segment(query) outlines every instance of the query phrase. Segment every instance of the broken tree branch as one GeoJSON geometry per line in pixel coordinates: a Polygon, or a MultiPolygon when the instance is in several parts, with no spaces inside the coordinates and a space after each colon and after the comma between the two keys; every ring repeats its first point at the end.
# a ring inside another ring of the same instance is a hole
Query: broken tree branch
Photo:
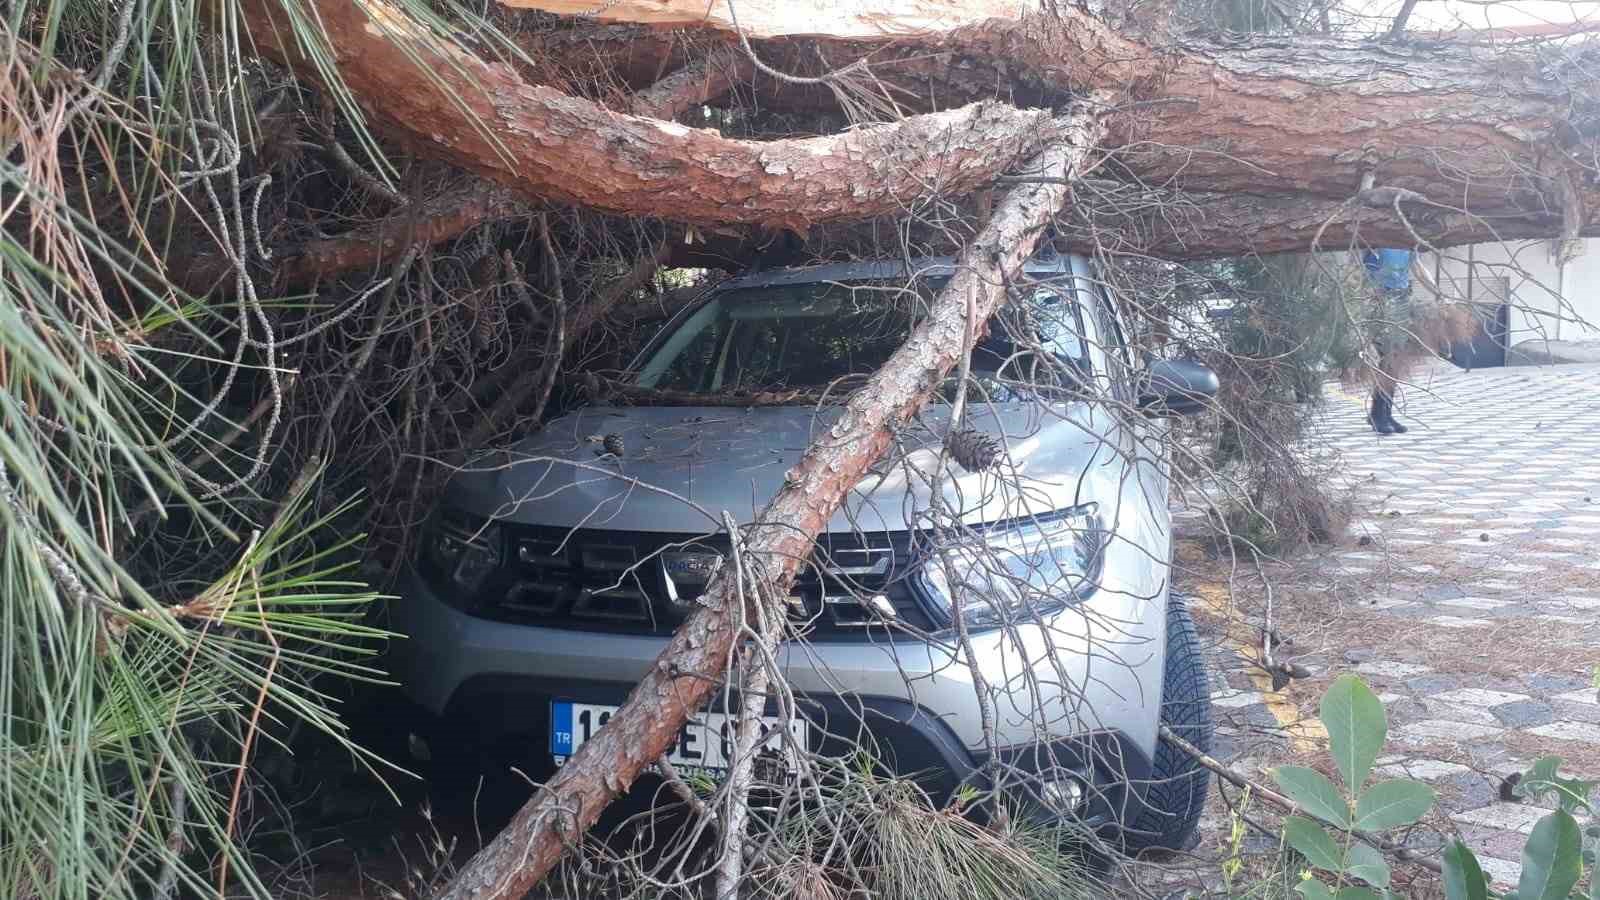
{"type": "MultiPolygon", "coordinates": [[[[1328,35],[1274,36],[1218,43],[1193,39],[1176,48],[1154,46],[1120,33],[1087,13],[1060,3],[1052,13],[988,19],[918,34],[829,40],[828,59],[835,68],[871,56],[874,77],[905,91],[933,74],[948,81],[951,59],[1003,71],[1025,101],[1046,106],[1095,88],[1141,102],[1137,112],[1108,118],[1109,141],[1125,171],[1150,187],[1212,193],[1247,208],[1252,197],[1343,201],[1372,159],[1381,182],[1471,213],[1478,227],[1456,232],[1451,242],[1486,240],[1499,231],[1549,232],[1548,200],[1529,176],[1558,134],[1582,132],[1567,121],[1596,100],[1592,76],[1529,49],[1490,49],[1448,42],[1391,44],[1328,35]]],[[[829,136],[753,142],[627,114],[527,81],[519,71],[423,34],[391,1],[313,0],[346,84],[377,123],[413,152],[472,169],[524,196],[693,223],[792,228],[899,213],[913,198],[978,191],[1051,138],[1049,113],[986,102],[829,136]]],[[[309,78],[319,75],[297,48],[284,42],[277,3],[248,0],[241,5],[256,44],[309,78]]],[[[1600,208],[1600,178],[1576,177],[1585,231],[1600,208]]],[[[1245,218],[1232,248],[1272,231],[1245,218]]],[[[1574,151],[1557,162],[1569,170],[1591,156],[1574,151]]],[[[827,15],[819,3],[810,3],[788,15],[827,15]]],[[[1198,256],[1219,253],[1189,240],[1198,256]]],[[[637,4],[609,6],[618,15],[637,4]]]]}
{"type": "MultiPolygon", "coordinates": [[[[440,244],[460,237],[475,228],[494,221],[532,215],[532,208],[507,188],[490,180],[475,180],[449,186],[413,206],[351,161],[347,152],[330,138],[329,149],[348,162],[350,170],[377,184],[368,188],[403,208],[386,217],[337,236],[277,249],[274,273],[280,287],[297,287],[363,270],[374,270],[395,254],[416,244],[440,244]]],[[[755,71],[747,57],[734,48],[725,48],[664,77],[635,96],[630,107],[634,115],[670,120],[688,108],[719,98],[755,71]]],[[[173,274],[190,292],[202,296],[230,285],[234,272],[231,261],[219,256],[201,256],[175,268],[173,274]]],[[[571,333],[580,336],[598,317],[578,322],[571,333]]]]}
{"type": "Polygon", "coordinates": [[[1402,5],[1386,35],[1386,40],[1391,41],[1397,40],[1403,36],[1406,23],[1414,10],[1418,0],[1403,0],[1402,5]]]}
{"type": "MultiPolygon", "coordinates": [[[[933,304],[930,316],[850,401],[827,435],[812,444],[789,474],[785,484],[745,531],[742,553],[762,560],[763,592],[784,597],[818,534],[855,484],[891,444],[893,429],[911,418],[956,364],[965,334],[968,296],[974,297],[976,317],[985,321],[1005,302],[1004,280],[1013,278],[1068,195],[1064,185],[1025,185],[1011,190],[989,224],[961,254],[955,273],[933,304]]],[[[717,687],[738,636],[733,624],[739,585],[722,570],[708,585],[700,608],[677,631],[624,705],[515,816],[495,840],[466,864],[440,900],[517,898],[553,867],[569,845],[596,821],[602,810],[669,748],[687,718],[698,711],[717,687]]],[[[1069,173],[1080,169],[1104,131],[1096,116],[1081,112],[1052,123],[1051,132],[1064,135],[1033,160],[1033,170],[1069,173]]]]}
{"type": "Polygon", "coordinates": [[[737,0],[737,10],[731,0],[620,0],[597,4],[589,0],[502,0],[503,6],[594,18],[600,21],[640,23],[660,27],[704,27],[726,32],[741,31],[751,37],[823,35],[849,37],[880,38],[947,30],[964,23],[1017,15],[1026,7],[1017,0],[900,0],[891,7],[880,0],[833,0],[824,7],[810,7],[785,0],[737,0]]]}
{"type": "Polygon", "coordinates": [[[636,116],[670,120],[689,109],[725,95],[736,85],[749,79],[755,72],[754,64],[747,55],[732,47],[723,47],[713,52],[704,58],[666,76],[635,95],[629,111],[636,116]]]}
{"type": "MultiPolygon", "coordinates": [[[[314,0],[317,16],[336,55],[342,81],[378,123],[414,153],[463,166],[529,197],[587,206],[600,211],[710,224],[733,223],[804,229],[814,222],[891,213],[920,197],[973,191],[1023,157],[1060,137],[1058,122],[1048,110],[1022,110],[991,101],[829,136],[764,142],[743,141],[657,119],[614,113],[592,102],[525,81],[513,65],[487,62],[460,47],[422,34],[401,9],[386,1],[314,0]]],[[[239,6],[256,45],[307,78],[318,79],[321,73],[294,42],[280,6],[271,0],[245,0],[239,6]]]]}

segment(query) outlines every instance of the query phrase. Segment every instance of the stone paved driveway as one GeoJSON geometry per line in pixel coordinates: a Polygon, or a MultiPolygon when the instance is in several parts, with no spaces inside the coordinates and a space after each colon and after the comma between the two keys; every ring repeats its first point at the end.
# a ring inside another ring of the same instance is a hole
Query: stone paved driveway
{"type": "Polygon", "coordinates": [[[1226,750],[1242,767],[1258,769],[1291,756],[1323,754],[1315,730],[1294,732],[1292,719],[1316,717],[1316,701],[1330,678],[1351,669],[1361,674],[1386,703],[1391,723],[1385,773],[1427,779],[1441,793],[1435,829],[1458,832],[1479,854],[1490,876],[1515,882],[1522,839],[1544,810],[1498,799],[1499,780],[1545,754],[1559,754],[1579,774],[1600,775],[1600,711],[1594,679],[1600,660],[1600,366],[1461,371],[1442,364],[1416,376],[1401,414],[1411,433],[1379,439],[1366,425],[1361,400],[1329,386],[1321,441],[1339,452],[1364,508],[1344,546],[1286,566],[1278,594],[1279,622],[1295,643],[1288,650],[1316,675],[1274,694],[1236,652],[1217,654],[1224,663],[1215,696],[1226,750]]]}

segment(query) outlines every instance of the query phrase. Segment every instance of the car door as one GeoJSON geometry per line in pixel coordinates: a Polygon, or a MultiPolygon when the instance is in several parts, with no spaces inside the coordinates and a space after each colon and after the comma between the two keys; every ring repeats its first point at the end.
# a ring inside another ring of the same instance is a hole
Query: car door
{"type": "Polygon", "coordinates": [[[1089,260],[1075,257],[1073,267],[1081,301],[1093,320],[1094,357],[1099,397],[1094,415],[1109,445],[1100,464],[1116,466],[1120,485],[1116,525],[1118,538],[1136,543],[1145,562],[1140,564],[1136,589],[1144,596],[1165,601],[1171,545],[1170,512],[1167,499],[1170,481],[1162,446],[1165,436],[1165,423],[1140,414],[1137,403],[1139,369],[1128,337],[1129,332],[1112,292],[1089,260]]]}
{"type": "Polygon", "coordinates": [[[1169,459],[1165,449],[1169,425],[1166,420],[1143,415],[1138,408],[1138,383],[1142,367],[1129,336],[1130,332],[1116,294],[1106,280],[1095,276],[1095,308],[1100,319],[1109,365],[1115,370],[1113,391],[1118,401],[1119,424],[1129,439],[1128,451],[1132,478],[1136,483],[1142,506],[1140,517],[1147,524],[1145,548],[1154,560],[1169,560],[1172,542],[1169,497],[1171,484],[1169,459]]]}

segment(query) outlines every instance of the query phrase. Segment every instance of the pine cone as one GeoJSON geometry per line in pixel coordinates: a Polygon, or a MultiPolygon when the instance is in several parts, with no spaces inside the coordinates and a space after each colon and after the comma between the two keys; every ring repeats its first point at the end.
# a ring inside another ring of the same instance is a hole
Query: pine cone
{"type": "Polygon", "coordinates": [[[995,467],[1000,462],[1001,448],[999,443],[993,436],[971,429],[964,429],[947,435],[946,447],[957,463],[964,469],[970,472],[978,472],[995,467]]]}
{"type": "Polygon", "coordinates": [[[625,446],[621,436],[614,433],[609,433],[604,436],[602,443],[602,447],[605,453],[618,457],[624,456],[625,446]]]}

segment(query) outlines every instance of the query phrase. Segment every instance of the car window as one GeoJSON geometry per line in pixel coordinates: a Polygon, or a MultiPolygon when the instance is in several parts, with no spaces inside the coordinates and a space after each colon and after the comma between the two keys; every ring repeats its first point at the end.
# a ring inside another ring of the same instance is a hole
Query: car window
{"type": "Polygon", "coordinates": [[[802,285],[729,291],[715,295],[683,323],[651,354],[640,370],[639,382],[642,386],[693,391],[743,391],[826,385],[842,377],[872,372],[905,341],[920,304],[914,295],[876,285],[802,285]]]}
{"type": "MultiPolygon", "coordinates": [[[[847,376],[871,374],[901,345],[947,278],[924,278],[912,289],[880,282],[828,283],[739,289],[715,294],[650,351],[637,373],[640,386],[696,392],[744,392],[824,386],[847,376]]],[[[1094,339],[1079,304],[1062,291],[1041,285],[1024,289],[990,325],[989,334],[973,349],[972,370],[1003,382],[1060,385],[1083,378],[1090,371],[1089,351],[1094,339]]]]}
{"type": "Polygon", "coordinates": [[[1093,291],[1095,316],[1100,326],[1101,339],[1107,361],[1107,370],[1113,395],[1124,402],[1132,401],[1132,361],[1125,333],[1114,305],[1114,297],[1104,284],[1096,283],[1093,291]]]}

